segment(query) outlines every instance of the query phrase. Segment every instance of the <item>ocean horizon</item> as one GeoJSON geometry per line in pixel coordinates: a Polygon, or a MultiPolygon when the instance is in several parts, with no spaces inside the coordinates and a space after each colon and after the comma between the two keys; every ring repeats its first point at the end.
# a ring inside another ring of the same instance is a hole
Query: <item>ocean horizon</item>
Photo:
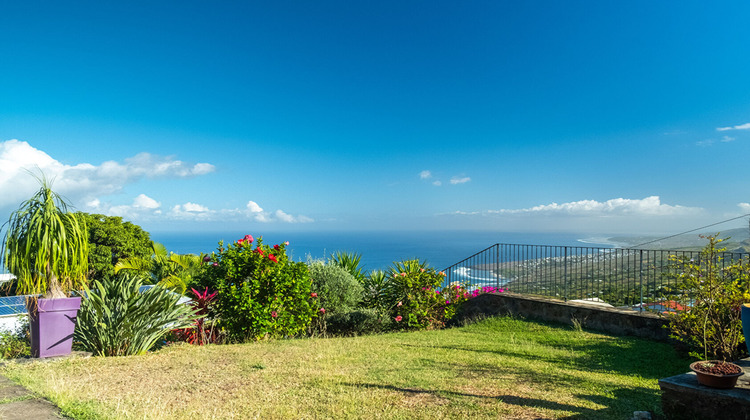
{"type": "MultiPolygon", "coordinates": [[[[443,269],[461,261],[488,247],[498,243],[613,248],[617,244],[607,243],[607,235],[599,235],[568,233],[533,233],[470,231],[374,231],[370,232],[269,232],[260,234],[250,233],[255,237],[262,237],[264,244],[271,245],[288,241],[287,253],[293,261],[305,261],[309,258],[316,259],[326,259],[333,253],[339,251],[353,252],[362,255],[362,266],[366,272],[378,269],[386,269],[396,261],[411,259],[420,259],[436,269],[443,269]]],[[[248,232],[151,232],[151,239],[162,244],[171,252],[199,254],[215,252],[221,239],[226,245],[241,238],[248,232]]]]}

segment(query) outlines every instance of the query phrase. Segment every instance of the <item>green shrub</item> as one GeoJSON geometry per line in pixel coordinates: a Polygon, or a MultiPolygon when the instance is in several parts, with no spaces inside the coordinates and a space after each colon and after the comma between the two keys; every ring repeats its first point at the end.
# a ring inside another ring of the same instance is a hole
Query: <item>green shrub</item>
{"type": "Polygon", "coordinates": [[[197,281],[200,286],[218,292],[216,303],[220,327],[224,328],[229,341],[242,341],[272,337],[282,337],[293,336],[304,332],[318,312],[317,300],[312,297],[310,274],[306,265],[289,261],[285,251],[286,243],[270,246],[264,245],[260,237],[253,248],[254,239],[248,234],[244,238],[226,247],[220,242],[218,251],[207,257],[197,281]]]}
{"type": "Polygon", "coordinates": [[[135,275],[124,273],[113,277],[92,281],[92,288],[86,288],[78,316],[74,336],[74,340],[85,350],[101,356],[118,356],[142,354],[157,347],[162,339],[174,328],[181,328],[191,325],[196,312],[190,305],[178,304],[181,295],[176,294],[167,289],[157,286],[141,293],[139,289],[143,283],[143,279],[135,275]]]}
{"type": "Polygon", "coordinates": [[[673,297],[688,308],[669,315],[669,326],[672,337],[688,345],[691,356],[704,359],[737,360],[745,354],[740,307],[744,303],[750,301],[750,264],[739,261],[723,261],[722,253],[726,249],[717,247],[723,240],[709,235],[709,243],[702,251],[698,261],[672,255],[672,273],[682,282],[676,287],[682,290],[682,295],[673,297]]]}
{"type": "Polygon", "coordinates": [[[353,336],[378,333],[391,329],[393,322],[390,317],[384,316],[375,309],[362,308],[334,314],[327,318],[327,333],[332,335],[343,336],[353,336]]]}
{"type": "Polygon", "coordinates": [[[337,265],[331,264],[326,264],[321,261],[309,261],[308,266],[312,280],[312,291],[318,295],[320,306],[326,309],[326,313],[330,315],[348,311],[358,306],[362,299],[364,289],[360,283],[345,269],[337,265]]]}
{"type": "Polygon", "coordinates": [[[14,331],[0,330],[0,356],[4,359],[11,359],[29,356],[30,354],[30,342],[28,317],[24,317],[24,322],[14,331]]]}

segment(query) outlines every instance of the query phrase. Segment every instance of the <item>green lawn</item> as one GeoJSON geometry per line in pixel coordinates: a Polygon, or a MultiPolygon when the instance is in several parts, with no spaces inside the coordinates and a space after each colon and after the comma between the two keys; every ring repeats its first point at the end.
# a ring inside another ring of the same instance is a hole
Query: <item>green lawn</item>
{"type": "Polygon", "coordinates": [[[462,418],[466,419],[497,418],[559,418],[626,419],[636,410],[660,411],[660,395],[656,379],[687,371],[688,360],[679,358],[669,345],[628,337],[616,337],[509,318],[492,318],[469,326],[444,330],[348,338],[269,341],[248,344],[198,347],[186,345],[173,346],[148,355],[134,357],[74,359],[46,363],[6,364],[0,372],[58,404],[68,416],[81,419],[288,418],[388,418],[409,419],[462,418]]]}

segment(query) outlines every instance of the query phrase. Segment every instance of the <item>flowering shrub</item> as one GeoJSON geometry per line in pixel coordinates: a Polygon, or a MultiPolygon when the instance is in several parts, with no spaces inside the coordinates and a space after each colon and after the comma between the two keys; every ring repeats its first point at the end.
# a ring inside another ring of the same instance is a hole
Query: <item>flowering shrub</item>
{"type": "Polygon", "coordinates": [[[395,263],[386,274],[385,282],[381,299],[389,304],[389,312],[397,327],[412,329],[430,329],[443,327],[447,321],[455,315],[457,306],[468,298],[468,294],[463,286],[457,285],[451,285],[441,290],[441,286],[445,279],[445,274],[427,266],[417,260],[409,260],[395,263]]]}
{"type": "Polygon", "coordinates": [[[220,241],[218,251],[212,254],[210,260],[205,262],[199,278],[199,284],[217,292],[216,308],[219,315],[219,326],[223,328],[231,341],[242,341],[272,337],[294,336],[304,331],[318,312],[315,299],[311,297],[311,280],[306,264],[289,261],[285,251],[288,242],[271,246],[264,245],[261,238],[256,239],[249,235],[225,247],[220,241]]]}

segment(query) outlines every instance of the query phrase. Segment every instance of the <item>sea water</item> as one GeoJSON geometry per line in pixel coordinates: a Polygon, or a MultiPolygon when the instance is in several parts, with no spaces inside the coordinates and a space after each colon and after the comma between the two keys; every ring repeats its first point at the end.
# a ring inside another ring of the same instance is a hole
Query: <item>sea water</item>
{"type": "MultiPolygon", "coordinates": [[[[255,236],[262,236],[264,244],[273,245],[288,241],[287,253],[293,261],[305,261],[309,258],[316,259],[326,259],[333,253],[338,251],[353,252],[361,255],[364,272],[379,269],[388,269],[394,262],[410,259],[419,259],[440,270],[459,262],[497,243],[537,245],[580,246],[609,248],[613,246],[606,243],[606,235],[593,235],[569,233],[512,233],[477,231],[377,231],[373,232],[262,232],[248,232],[255,236]]],[[[187,253],[199,254],[215,252],[221,239],[227,244],[242,238],[247,232],[151,232],[151,239],[162,244],[170,251],[182,254],[187,253]]]]}

